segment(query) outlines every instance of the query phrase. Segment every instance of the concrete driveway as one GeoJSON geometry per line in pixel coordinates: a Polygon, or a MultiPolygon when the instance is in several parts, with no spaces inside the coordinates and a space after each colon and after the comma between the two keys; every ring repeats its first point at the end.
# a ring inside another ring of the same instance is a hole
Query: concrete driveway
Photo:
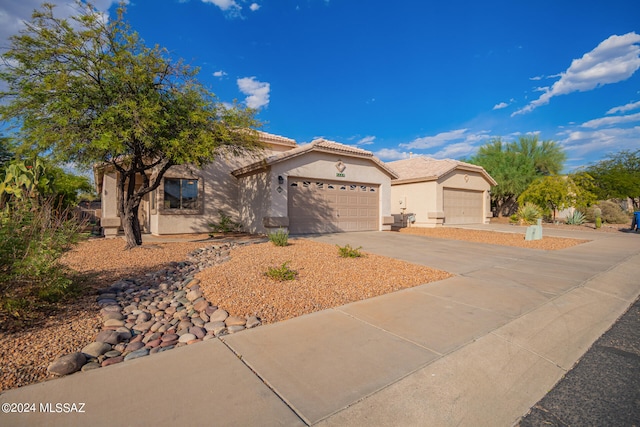
{"type": "Polygon", "coordinates": [[[507,426],[516,423],[570,368],[637,298],[640,292],[640,236],[621,233],[597,234],[597,240],[560,251],[549,252],[428,238],[391,233],[364,232],[312,237],[325,243],[360,246],[367,251],[453,272],[452,278],[323,311],[120,364],[0,394],[0,403],[31,402],[85,402],[84,414],[0,414],[0,423],[8,425],[110,425],[117,420],[129,425],[174,424],[256,425],[389,426],[439,425],[507,426]]]}

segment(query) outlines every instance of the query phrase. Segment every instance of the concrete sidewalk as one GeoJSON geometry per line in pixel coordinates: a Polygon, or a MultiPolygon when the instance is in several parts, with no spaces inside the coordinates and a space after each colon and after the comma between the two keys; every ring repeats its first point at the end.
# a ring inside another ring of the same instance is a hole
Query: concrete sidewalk
{"type": "Polygon", "coordinates": [[[237,426],[292,425],[352,426],[367,425],[475,425],[512,426],[552,387],[637,298],[640,292],[640,235],[620,233],[592,233],[597,240],[564,250],[549,252],[460,242],[391,233],[350,233],[315,237],[319,241],[342,245],[363,246],[363,250],[451,271],[455,277],[332,309],[112,366],[6,392],[0,395],[0,403],[35,403],[35,414],[0,414],[1,425],[165,425],[174,423],[237,426]],[[50,413],[40,409],[56,408],[56,403],[83,403],[84,413],[50,413]]]}

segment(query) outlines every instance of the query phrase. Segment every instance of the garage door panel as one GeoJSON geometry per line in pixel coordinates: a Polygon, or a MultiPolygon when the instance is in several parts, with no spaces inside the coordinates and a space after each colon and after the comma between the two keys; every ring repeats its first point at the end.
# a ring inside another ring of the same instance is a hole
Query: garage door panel
{"type": "Polygon", "coordinates": [[[443,208],[445,216],[445,224],[459,224],[482,223],[484,219],[483,216],[483,192],[460,189],[443,188],[443,208]]]}
{"type": "Polygon", "coordinates": [[[379,216],[378,186],[349,183],[324,182],[293,178],[289,178],[289,189],[288,200],[290,230],[291,234],[310,233],[324,233],[328,232],[378,230],[379,216]]]}

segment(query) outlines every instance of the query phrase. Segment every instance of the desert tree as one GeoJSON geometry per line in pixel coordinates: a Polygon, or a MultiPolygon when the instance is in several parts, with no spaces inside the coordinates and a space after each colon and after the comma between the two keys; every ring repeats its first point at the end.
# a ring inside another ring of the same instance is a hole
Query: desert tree
{"type": "Polygon", "coordinates": [[[605,159],[586,167],[586,172],[593,177],[597,195],[602,200],[613,198],[622,199],[631,198],[635,209],[640,209],[640,148],[634,151],[630,150],[623,150],[619,152],[608,155],[605,159]]]}
{"type": "Polygon", "coordinates": [[[45,4],[33,14],[25,29],[10,39],[10,46],[2,56],[1,78],[8,88],[0,93],[0,116],[4,120],[15,125],[24,149],[43,153],[88,169],[96,164],[111,165],[118,173],[118,210],[129,249],[141,244],[141,231],[137,213],[140,203],[144,196],[159,186],[165,173],[171,166],[188,163],[198,166],[212,162],[218,155],[236,155],[261,148],[255,129],[259,124],[255,118],[255,111],[235,104],[231,107],[222,103],[197,80],[198,70],[170,57],[166,50],[158,46],[148,47],[126,21],[124,5],[119,6],[115,18],[109,19],[91,4],[76,0],[77,14],[67,19],[55,17],[53,4],[45,4]]]}
{"type": "Polygon", "coordinates": [[[507,216],[514,212],[517,207],[518,198],[536,178],[543,176],[557,173],[562,169],[566,156],[561,147],[555,141],[539,141],[537,136],[522,136],[516,141],[506,142],[499,138],[492,139],[480,147],[475,155],[466,161],[483,167],[499,184],[491,189],[491,199],[498,216],[507,216]]]}
{"type": "Polygon", "coordinates": [[[596,201],[596,196],[586,189],[585,181],[588,181],[588,176],[581,175],[577,176],[575,181],[573,176],[550,175],[537,178],[518,198],[518,202],[522,205],[528,202],[532,203],[543,208],[543,213],[551,218],[555,221],[557,212],[570,207],[580,208],[584,208],[590,205],[596,201]],[[579,185],[576,181],[580,181],[579,185]]]}

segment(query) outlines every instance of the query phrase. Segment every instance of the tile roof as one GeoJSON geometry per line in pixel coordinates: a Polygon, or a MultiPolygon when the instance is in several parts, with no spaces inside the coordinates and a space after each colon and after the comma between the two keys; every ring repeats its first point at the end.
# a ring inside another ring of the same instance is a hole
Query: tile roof
{"type": "Polygon", "coordinates": [[[269,133],[262,131],[257,131],[259,136],[260,141],[267,143],[290,146],[295,148],[297,145],[296,140],[282,136],[269,133]]]}
{"type": "Polygon", "coordinates": [[[318,151],[331,153],[344,154],[350,156],[368,158],[386,172],[393,178],[397,177],[396,173],[376,157],[369,151],[339,143],[319,138],[306,145],[298,146],[290,150],[278,153],[259,161],[235,170],[231,173],[235,176],[239,176],[266,168],[271,165],[306,153],[312,151],[318,151]]]}
{"type": "Polygon", "coordinates": [[[441,160],[423,156],[419,156],[411,158],[390,162],[386,164],[397,173],[398,179],[392,183],[395,184],[407,181],[426,181],[438,179],[456,169],[474,172],[478,172],[484,175],[492,185],[498,185],[493,179],[482,167],[468,163],[450,159],[443,159],[441,160]]]}

